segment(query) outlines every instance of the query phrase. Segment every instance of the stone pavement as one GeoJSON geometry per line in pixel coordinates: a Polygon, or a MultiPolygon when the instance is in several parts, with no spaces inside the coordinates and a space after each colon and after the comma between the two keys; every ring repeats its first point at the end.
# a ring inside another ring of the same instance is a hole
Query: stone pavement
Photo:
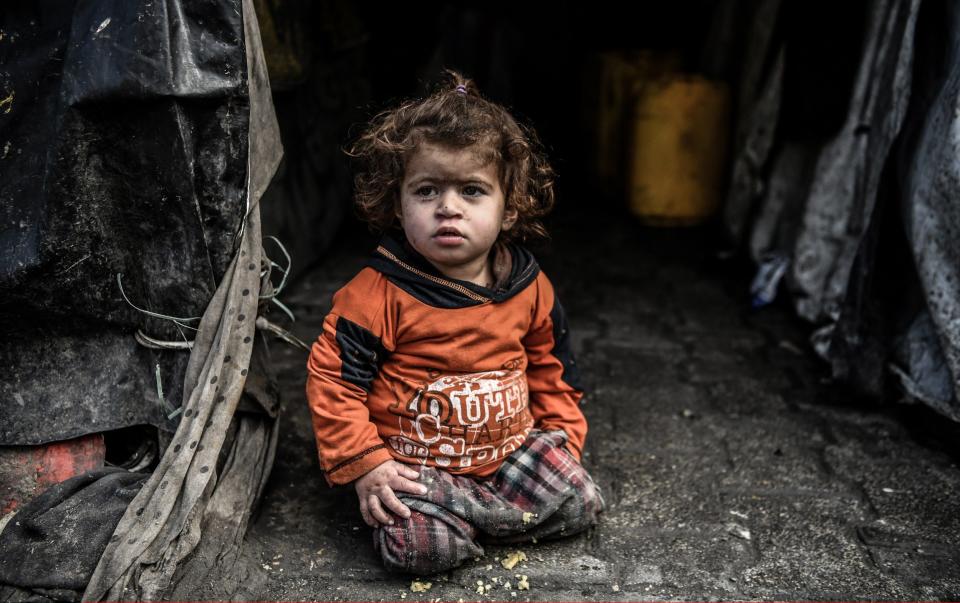
{"type": "MultiPolygon", "coordinates": [[[[304,398],[304,352],[277,345],[272,348],[283,392],[284,414],[276,466],[259,514],[249,532],[238,579],[197,597],[266,600],[565,600],[914,599],[960,598],[960,430],[922,407],[862,401],[825,380],[822,365],[808,352],[804,327],[782,306],[750,312],[744,294],[747,280],[709,259],[702,231],[651,231],[620,215],[604,220],[576,216],[554,226],[554,252],[539,254],[568,312],[578,360],[590,392],[583,409],[591,425],[584,461],[605,491],[609,507],[601,525],[591,533],[545,544],[521,546],[528,560],[508,572],[497,561],[518,547],[489,547],[486,556],[455,571],[432,578],[429,592],[411,593],[411,577],[387,574],[373,553],[369,529],[361,522],[353,489],[329,489],[320,476],[304,398]],[[530,590],[517,590],[517,575],[527,575],[530,590]],[[491,587],[478,595],[478,581],[491,587]]],[[[283,297],[299,318],[292,330],[307,342],[316,337],[334,291],[360,268],[371,241],[354,236],[283,297]]]]}

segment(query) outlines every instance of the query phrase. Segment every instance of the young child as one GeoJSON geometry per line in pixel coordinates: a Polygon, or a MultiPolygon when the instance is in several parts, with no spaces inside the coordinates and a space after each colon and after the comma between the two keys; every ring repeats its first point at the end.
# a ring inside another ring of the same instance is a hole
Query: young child
{"type": "Polygon", "coordinates": [[[308,360],[307,392],[322,468],[330,485],[354,483],[363,520],[374,529],[374,544],[388,568],[422,575],[443,571],[484,553],[478,541],[517,542],[573,534],[595,525],[604,504],[598,488],[579,461],[588,425],[578,406],[581,397],[563,309],[532,255],[516,242],[546,234],[538,220],[553,206],[553,172],[540,151],[534,134],[519,125],[504,108],[481,97],[472,82],[451,71],[449,85],[423,100],[408,102],[375,118],[350,152],[363,163],[356,179],[356,202],[362,217],[386,234],[363,270],[334,295],[334,304],[308,360]]]}

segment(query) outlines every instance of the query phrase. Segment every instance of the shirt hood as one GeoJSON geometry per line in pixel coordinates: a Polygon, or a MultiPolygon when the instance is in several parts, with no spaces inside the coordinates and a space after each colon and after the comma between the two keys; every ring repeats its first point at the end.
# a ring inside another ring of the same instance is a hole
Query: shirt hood
{"type": "Polygon", "coordinates": [[[492,249],[495,284],[489,288],[467,281],[449,278],[440,272],[407,242],[402,233],[397,236],[386,234],[366,264],[383,274],[394,284],[424,303],[440,308],[459,308],[507,300],[526,288],[538,275],[539,267],[532,253],[523,247],[513,243],[496,243],[492,249]]]}

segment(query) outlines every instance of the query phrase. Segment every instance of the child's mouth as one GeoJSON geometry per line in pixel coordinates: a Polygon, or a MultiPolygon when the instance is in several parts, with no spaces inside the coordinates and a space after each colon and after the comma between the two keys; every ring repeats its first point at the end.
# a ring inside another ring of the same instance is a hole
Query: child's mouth
{"type": "Polygon", "coordinates": [[[440,245],[445,246],[452,246],[459,245],[465,239],[461,233],[457,230],[452,228],[441,228],[433,235],[433,239],[440,245]]]}

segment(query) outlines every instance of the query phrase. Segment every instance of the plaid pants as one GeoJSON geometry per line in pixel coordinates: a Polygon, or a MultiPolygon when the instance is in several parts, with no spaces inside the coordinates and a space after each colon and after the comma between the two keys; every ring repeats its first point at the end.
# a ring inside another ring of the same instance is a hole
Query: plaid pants
{"type": "Polygon", "coordinates": [[[478,538],[488,542],[507,543],[546,539],[575,534],[595,525],[604,503],[600,490],[586,471],[564,447],[566,436],[562,431],[545,432],[533,430],[522,447],[508,457],[493,475],[481,479],[455,475],[430,467],[422,467],[419,482],[429,486],[426,495],[396,494],[411,510],[411,518],[395,517],[395,524],[374,529],[374,545],[388,569],[424,575],[440,572],[456,567],[466,560],[484,554],[478,538]]]}

